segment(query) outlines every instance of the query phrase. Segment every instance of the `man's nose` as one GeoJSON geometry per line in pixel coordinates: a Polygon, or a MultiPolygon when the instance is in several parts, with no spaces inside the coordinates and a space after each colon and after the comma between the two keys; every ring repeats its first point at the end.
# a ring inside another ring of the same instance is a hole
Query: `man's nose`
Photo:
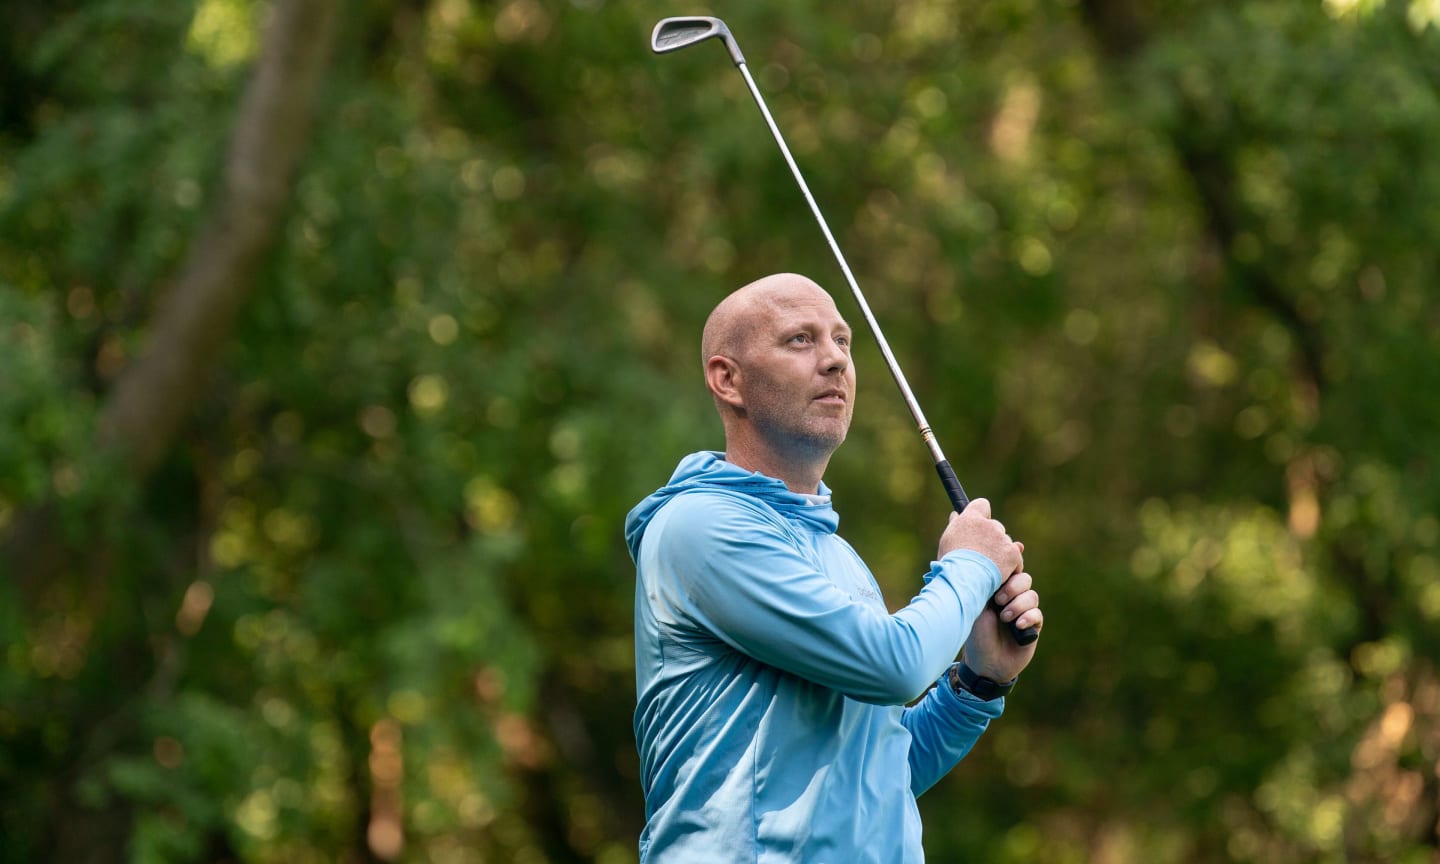
{"type": "Polygon", "coordinates": [[[822,368],[826,374],[831,374],[842,372],[848,367],[850,360],[848,353],[838,344],[834,340],[823,343],[829,347],[823,351],[821,356],[822,368]]]}

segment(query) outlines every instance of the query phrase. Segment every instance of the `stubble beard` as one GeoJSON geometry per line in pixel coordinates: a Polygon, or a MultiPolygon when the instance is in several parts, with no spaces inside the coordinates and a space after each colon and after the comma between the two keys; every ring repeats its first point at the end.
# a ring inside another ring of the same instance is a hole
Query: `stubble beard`
{"type": "Polygon", "coordinates": [[[846,439],[853,411],[851,402],[847,400],[843,414],[835,416],[815,416],[808,413],[811,408],[811,402],[799,403],[796,399],[768,382],[758,382],[757,386],[747,401],[746,411],[756,430],[772,449],[787,458],[804,461],[827,460],[846,439]]]}

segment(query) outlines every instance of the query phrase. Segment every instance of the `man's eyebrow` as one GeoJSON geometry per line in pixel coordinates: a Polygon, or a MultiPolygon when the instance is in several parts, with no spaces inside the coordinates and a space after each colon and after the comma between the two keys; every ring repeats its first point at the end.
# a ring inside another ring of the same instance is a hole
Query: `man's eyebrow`
{"type": "MultiPolygon", "coordinates": [[[[791,334],[801,332],[820,332],[828,329],[824,321],[818,319],[791,320],[779,329],[784,333],[791,334]]],[[[847,321],[842,320],[832,328],[837,333],[845,335],[853,335],[853,330],[847,321]]]]}

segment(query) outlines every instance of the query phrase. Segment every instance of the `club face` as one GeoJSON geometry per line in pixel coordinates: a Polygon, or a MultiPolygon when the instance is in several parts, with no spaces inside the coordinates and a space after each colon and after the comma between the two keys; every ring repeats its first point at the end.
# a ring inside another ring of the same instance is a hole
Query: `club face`
{"type": "Polygon", "coordinates": [[[728,31],[721,20],[711,17],[675,17],[663,19],[657,24],[652,33],[651,48],[656,53],[668,53],[677,51],[713,37],[723,37],[728,31]]]}

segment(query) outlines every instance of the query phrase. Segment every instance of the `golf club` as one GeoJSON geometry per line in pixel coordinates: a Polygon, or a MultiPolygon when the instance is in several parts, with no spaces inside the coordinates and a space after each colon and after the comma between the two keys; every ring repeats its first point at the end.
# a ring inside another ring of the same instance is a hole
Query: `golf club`
{"type": "MultiPolygon", "coordinates": [[[[671,53],[712,38],[721,39],[746,83],[844,275],[846,281],[934,461],[937,472],[956,513],[963,511],[970,502],[952,467],[944,455],[850,268],[805,181],[748,68],[736,41],[726,25],[719,18],[696,16],[665,18],[657,23],[652,33],[651,48],[657,54],[671,53]]],[[[1010,629],[1017,643],[1025,646],[1038,639],[1038,628],[1020,628],[1011,621],[1010,629]]]]}

